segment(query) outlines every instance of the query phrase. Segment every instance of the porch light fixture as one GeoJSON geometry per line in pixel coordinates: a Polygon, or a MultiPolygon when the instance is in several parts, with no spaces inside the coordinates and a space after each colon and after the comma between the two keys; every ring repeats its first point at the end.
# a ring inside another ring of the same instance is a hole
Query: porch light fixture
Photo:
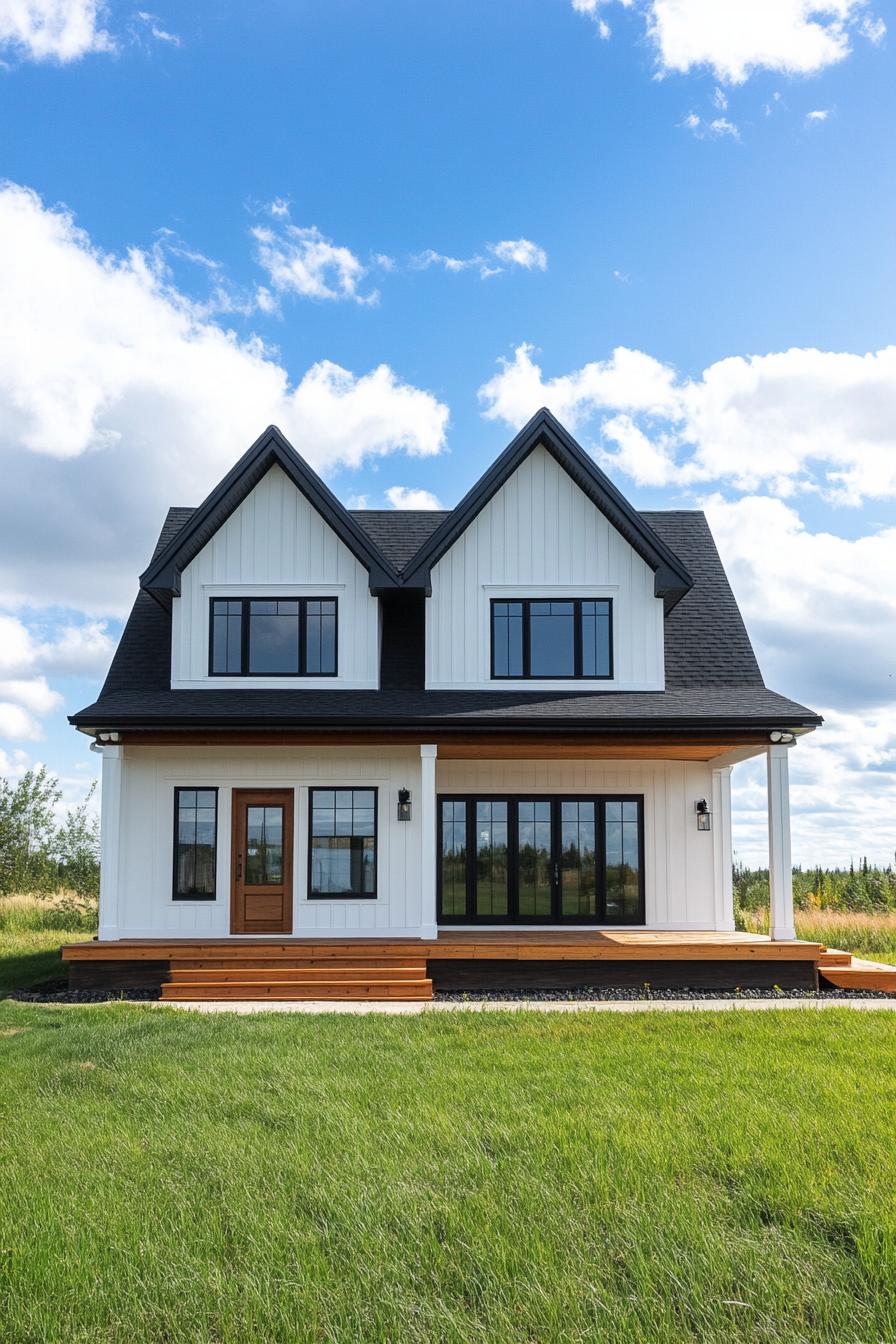
{"type": "Polygon", "coordinates": [[[795,737],[793,733],[780,731],[775,730],[769,734],[769,739],[772,743],[789,744],[794,743],[795,737]]]}
{"type": "Polygon", "coordinates": [[[409,822],[411,819],[411,794],[408,789],[403,788],[398,790],[397,818],[399,822],[409,822]]]}
{"type": "Polygon", "coordinates": [[[702,799],[695,802],[695,809],[697,817],[697,827],[698,831],[709,832],[711,829],[711,814],[710,809],[705,799],[702,799]]]}

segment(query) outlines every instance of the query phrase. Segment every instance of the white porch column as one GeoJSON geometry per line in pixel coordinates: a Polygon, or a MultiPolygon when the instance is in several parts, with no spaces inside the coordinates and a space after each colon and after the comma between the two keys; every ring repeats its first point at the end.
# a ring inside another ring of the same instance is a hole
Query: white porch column
{"type": "Polygon", "coordinates": [[[100,864],[99,939],[113,939],[118,936],[119,908],[120,837],[123,759],[123,748],[119,745],[102,745],[100,864]]]}
{"type": "Polygon", "coordinates": [[[421,744],[421,792],[420,805],[421,827],[421,938],[434,939],[437,935],[437,859],[436,844],[437,836],[436,813],[436,770],[437,744],[421,744]]]}
{"type": "Polygon", "coordinates": [[[732,868],[733,858],[731,801],[731,766],[714,769],[712,773],[712,810],[715,912],[715,929],[734,931],[733,880],[732,868]]]}
{"type": "Polygon", "coordinates": [[[789,792],[788,745],[776,743],[768,746],[767,755],[770,904],[770,931],[773,939],[787,940],[795,938],[793,902],[789,792]]]}

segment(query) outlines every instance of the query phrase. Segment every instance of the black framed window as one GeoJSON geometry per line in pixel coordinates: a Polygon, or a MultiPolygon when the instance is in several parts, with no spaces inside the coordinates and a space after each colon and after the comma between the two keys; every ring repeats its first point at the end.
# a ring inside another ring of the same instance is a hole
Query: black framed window
{"type": "Polygon", "coordinates": [[[377,789],[311,788],[309,792],[309,898],[375,898],[377,877],[377,789]]]}
{"type": "Polygon", "coordinates": [[[179,788],[174,789],[174,855],[173,900],[215,900],[216,893],[217,788],[179,788]]]}
{"type": "Polygon", "coordinates": [[[491,674],[493,679],[608,679],[612,677],[612,600],[608,598],[590,599],[553,599],[493,599],[491,603],[491,674]]]}
{"type": "Polygon", "coordinates": [[[440,797],[438,801],[438,917],[442,923],[644,924],[644,861],[643,796],[582,796],[440,797]]]}
{"type": "Polygon", "coordinates": [[[337,672],[337,598],[211,598],[210,604],[209,675],[216,676],[335,676],[337,672]]]}

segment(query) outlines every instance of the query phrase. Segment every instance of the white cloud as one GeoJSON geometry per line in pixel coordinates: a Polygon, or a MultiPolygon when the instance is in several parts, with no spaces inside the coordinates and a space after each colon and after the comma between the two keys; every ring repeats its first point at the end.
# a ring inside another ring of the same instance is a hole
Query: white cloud
{"type": "MultiPolygon", "coordinates": [[[[850,53],[852,35],[857,33],[876,45],[887,31],[883,20],[870,13],[868,0],[724,0],[621,0],[626,7],[635,6],[644,16],[647,36],[654,48],[658,70],[662,74],[708,67],[719,81],[738,85],[756,70],[771,70],[793,75],[811,75],[839,62],[850,53]]],[[[572,0],[573,8],[600,23],[609,0],[572,0]]]]}
{"type": "Polygon", "coordinates": [[[375,289],[362,295],[359,286],[367,274],[367,269],[349,248],[335,244],[315,227],[301,227],[286,223],[279,232],[264,226],[253,227],[251,233],[257,245],[257,261],[268,274],[272,288],[279,293],[291,293],[318,300],[350,300],[360,304],[375,304],[380,296],[375,289]]]}
{"type": "Polygon", "coordinates": [[[713,93],[713,102],[716,108],[722,112],[727,111],[728,107],[728,98],[722,88],[716,87],[713,93]]]}
{"type": "Polygon", "coordinates": [[[828,119],[830,112],[828,109],[810,111],[806,116],[806,122],[810,124],[815,123],[822,123],[828,119]]]}
{"type": "Polygon", "coordinates": [[[159,41],[180,47],[180,37],[162,27],[160,19],[154,14],[144,11],[138,11],[137,16],[148,28],[152,37],[159,41]]]}
{"type": "Polygon", "coordinates": [[[0,0],[0,49],[7,48],[20,58],[37,62],[46,61],[64,63],[76,60],[92,52],[110,52],[116,48],[111,35],[100,26],[105,6],[98,0],[0,0]]]}
{"type": "Polygon", "coordinates": [[[392,486],[387,489],[385,493],[391,507],[400,510],[440,510],[443,506],[437,497],[430,491],[420,488],[413,488],[401,486],[392,486]]]}
{"type": "Polygon", "coordinates": [[[114,650],[114,643],[104,622],[67,623],[52,630],[30,628],[19,618],[9,613],[0,613],[0,735],[9,739],[38,739],[44,735],[40,720],[63,707],[63,697],[48,684],[47,675],[60,676],[72,675],[98,676],[106,671],[114,650]]]}
{"type": "Polygon", "coordinates": [[[681,124],[684,128],[689,130],[699,139],[729,137],[737,141],[741,139],[738,127],[725,117],[715,117],[708,121],[703,119],[692,110],[686,115],[681,124]]]}
{"type": "Polygon", "coordinates": [[[603,413],[604,460],[639,483],[689,485],[697,482],[728,481],[744,492],[764,488],[783,496],[805,489],[820,491],[833,502],[855,505],[866,499],[896,496],[896,346],[863,355],[796,348],[773,354],[722,359],[694,379],[681,378],[674,369],[643,353],[619,347],[608,361],[589,363],[570,373],[547,380],[533,358],[533,348],[523,343],[479,391],[486,417],[518,427],[543,403],[573,427],[603,413]]]}
{"type": "MultiPolygon", "coordinates": [[[[705,502],[707,515],[760,660],[767,683],[824,714],[825,725],[791,752],[794,853],[798,861],[843,861],[866,853],[879,862],[889,861],[896,843],[896,593],[891,576],[896,570],[896,527],[853,539],[808,530],[792,507],[768,497],[746,497],[732,502],[714,496],[705,502]]],[[[763,770],[751,764],[736,770],[735,818],[738,848],[746,855],[762,857],[767,843],[763,770]]]]}
{"type": "Polygon", "coordinates": [[[502,273],[508,267],[517,267],[527,270],[546,270],[548,261],[547,254],[543,248],[526,238],[486,244],[485,254],[476,254],[464,259],[440,253],[433,249],[427,249],[412,258],[412,266],[416,269],[427,269],[432,266],[440,266],[454,274],[469,270],[477,270],[481,279],[487,279],[502,273]]]}
{"type": "Polygon", "coordinates": [[[449,409],[429,392],[404,383],[386,364],[357,375],[328,360],[317,362],[292,385],[287,371],[256,337],[243,341],[208,319],[138,250],[120,258],[98,251],[65,211],[46,209],[34,193],[9,183],[0,190],[0,290],[4,297],[4,320],[0,327],[0,473],[17,488],[0,492],[0,604],[60,605],[103,616],[126,610],[168,504],[197,504],[268,423],[277,423],[316,469],[327,472],[400,450],[422,457],[442,451],[449,409]]]}
{"type": "Polygon", "coordinates": [[[544,249],[527,239],[523,238],[515,240],[507,240],[489,245],[488,249],[499,261],[526,269],[538,269],[544,271],[547,267],[547,255],[544,249]]]}

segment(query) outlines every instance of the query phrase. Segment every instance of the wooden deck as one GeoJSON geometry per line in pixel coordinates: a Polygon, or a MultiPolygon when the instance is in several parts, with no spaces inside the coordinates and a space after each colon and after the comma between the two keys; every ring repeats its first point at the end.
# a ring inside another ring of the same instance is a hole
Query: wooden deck
{"type": "Polygon", "coordinates": [[[61,950],[73,986],[160,986],[163,999],[430,999],[434,990],[557,988],[587,985],[742,987],[771,986],[815,988],[819,972],[834,983],[896,990],[896,974],[876,980],[867,966],[861,980],[850,979],[852,957],[809,941],[781,941],[737,932],[625,930],[551,930],[442,929],[436,939],[382,938],[233,937],[225,939],[131,939],[71,944],[61,950]]]}

